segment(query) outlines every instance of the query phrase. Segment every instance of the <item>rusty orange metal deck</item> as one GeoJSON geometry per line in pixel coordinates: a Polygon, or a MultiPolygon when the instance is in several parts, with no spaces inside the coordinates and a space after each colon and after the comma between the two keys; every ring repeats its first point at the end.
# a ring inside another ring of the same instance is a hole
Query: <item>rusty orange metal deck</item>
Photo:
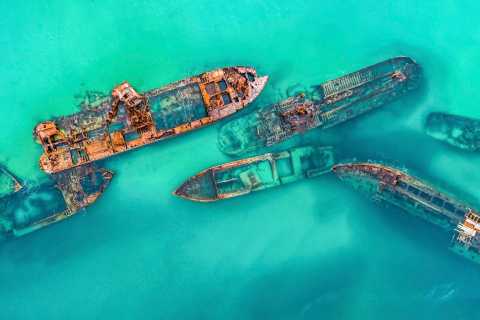
{"type": "Polygon", "coordinates": [[[96,161],[196,129],[220,120],[242,109],[254,100],[263,89],[268,79],[266,76],[258,77],[255,69],[247,67],[228,67],[208,72],[141,94],[125,82],[113,89],[111,96],[71,116],[61,117],[38,124],[34,130],[34,136],[42,146],[44,151],[40,159],[40,168],[48,173],[55,173],[96,161]]]}

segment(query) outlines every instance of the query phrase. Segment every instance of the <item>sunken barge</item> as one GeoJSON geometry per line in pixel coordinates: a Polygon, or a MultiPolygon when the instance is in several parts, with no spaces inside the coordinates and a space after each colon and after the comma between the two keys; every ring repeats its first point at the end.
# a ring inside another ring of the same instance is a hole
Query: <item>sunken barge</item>
{"type": "Polygon", "coordinates": [[[313,128],[326,129],[362,115],[387,103],[418,87],[420,75],[420,67],[411,59],[407,57],[396,57],[313,87],[306,92],[289,98],[276,104],[263,108],[227,123],[221,128],[218,138],[219,147],[224,153],[234,156],[247,153],[254,153],[261,149],[275,144],[313,128]]]}
{"type": "Polygon", "coordinates": [[[274,187],[304,179],[316,177],[330,171],[335,162],[333,147],[322,147],[306,146],[275,153],[269,153],[253,157],[238,160],[208,168],[190,178],[177,189],[174,194],[189,200],[205,202],[227,199],[274,187]]]}
{"type": "Polygon", "coordinates": [[[368,195],[374,200],[391,204],[444,229],[453,234],[451,249],[455,252],[480,264],[480,213],[469,206],[460,202],[422,181],[398,169],[375,163],[347,163],[335,165],[332,170],[342,181],[346,182],[356,189],[368,195]]]}
{"type": "Polygon", "coordinates": [[[113,89],[111,97],[106,97],[86,107],[81,111],[72,115],[58,118],[38,124],[34,130],[34,137],[42,146],[44,151],[40,159],[40,168],[48,173],[56,173],[103,159],[202,127],[222,119],[244,108],[258,96],[266,84],[268,77],[258,77],[254,68],[242,67],[228,67],[208,72],[158,88],[139,94],[127,81],[113,89]]]}
{"type": "Polygon", "coordinates": [[[113,176],[112,172],[105,169],[97,169],[92,165],[76,168],[46,177],[37,183],[31,185],[25,183],[14,175],[5,167],[0,164],[0,239],[6,239],[21,236],[68,218],[80,212],[99,198],[109,184],[113,176]]]}
{"type": "Polygon", "coordinates": [[[442,141],[461,149],[469,151],[476,151],[480,149],[480,120],[456,115],[438,112],[435,112],[428,115],[425,126],[427,134],[438,140],[442,141]]]}

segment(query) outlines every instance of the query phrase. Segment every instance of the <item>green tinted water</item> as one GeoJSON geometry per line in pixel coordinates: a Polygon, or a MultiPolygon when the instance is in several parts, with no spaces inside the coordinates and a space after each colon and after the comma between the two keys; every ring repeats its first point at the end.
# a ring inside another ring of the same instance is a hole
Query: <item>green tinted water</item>
{"type": "MultiPolygon", "coordinates": [[[[479,267],[447,251],[450,236],[397,210],[375,206],[330,176],[294,184],[211,205],[191,203],[169,195],[185,178],[209,166],[228,160],[216,148],[216,126],[111,159],[108,164],[117,174],[104,196],[84,215],[0,246],[0,303],[2,319],[350,319],[418,318],[461,319],[480,316],[474,305],[480,298],[476,288],[480,283],[479,267]]],[[[42,176],[36,164],[41,150],[32,140],[33,125],[52,116],[75,112],[78,99],[86,90],[109,91],[112,86],[126,79],[141,91],[224,65],[251,65],[272,78],[259,100],[250,108],[280,99],[290,87],[318,83],[396,55],[410,55],[422,64],[427,80],[423,91],[356,121],[322,133],[311,132],[301,140],[337,145],[342,157],[383,160],[407,167],[480,207],[478,195],[480,157],[444,146],[421,133],[426,113],[439,110],[480,118],[478,85],[480,29],[476,2],[435,1],[382,3],[370,0],[333,2],[246,1],[240,2],[130,1],[98,1],[0,2],[0,46],[2,50],[0,81],[0,154],[2,159],[18,176],[32,180],[42,176]]]]}

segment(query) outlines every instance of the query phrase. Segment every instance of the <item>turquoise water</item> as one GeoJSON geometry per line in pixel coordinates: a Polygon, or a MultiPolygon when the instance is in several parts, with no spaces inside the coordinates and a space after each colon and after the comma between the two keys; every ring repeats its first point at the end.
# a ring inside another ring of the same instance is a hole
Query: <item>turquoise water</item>
{"type": "MultiPolygon", "coordinates": [[[[480,313],[475,307],[479,299],[480,267],[447,251],[450,236],[393,208],[378,207],[329,176],[211,205],[191,203],[169,195],[185,178],[206,167],[228,160],[216,148],[216,125],[194,133],[108,160],[108,167],[117,172],[112,185],[88,213],[0,246],[0,319],[278,319],[458,319],[477,319],[480,313]]],[[[473,1],[398,1],[393,3],[374,1],[209,1],[69,1],[27,2],[3,0],[0,4],[0,71],[1,126],[0,159],[20,176],[34,181],[42,175],[36,164],[42,150],[32,140],[33,125],[52,116],[72,113],[86,90],[109,91],[112,86],[126,79],[141,91],[219,66],[243,64],[255,66],[261,74],[271,75],[271,80],[254,107],[283,98],[287,89],[298,84],[315,84],[396,55],[410,55],[423,65],[426,81],[422,91],[352,123],[324,132],[310,132],[302,140],[335,145],[343,158],[376,159],[404,166],[479,206],[480,157],[442,145],[423,134],[422,125],[427,112],[440,110],[479,118],[480,27],[477,14],[480,5],[473,1]]]]}

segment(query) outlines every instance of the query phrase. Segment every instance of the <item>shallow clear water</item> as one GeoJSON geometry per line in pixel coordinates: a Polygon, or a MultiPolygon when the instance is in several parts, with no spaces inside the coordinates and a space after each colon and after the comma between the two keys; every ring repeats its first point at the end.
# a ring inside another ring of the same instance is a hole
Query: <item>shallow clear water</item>
{"type": "MultiPolygon", "coordinates": [[[[480,313],[474,306],[479,300],[480,268],[446,250],[451,236],[396,209],[376,206],[329,176],[219,203],[197,204],[175,198],[169,194],[187,177],[204,168],[228,160],[216,148],[216,126],[111,159],[107,163],[117,174],[103,197],[83,215],[0,246],[0,319],[385,319],[425,319],[476,319],[480,313]]],[[[75,112],[79,97],[87,90],[109,91],[112,86],[126,79],[142,91],[220,66],[241,64],[255,66],[260,73],[272,76],[268,86],[252,108],[284,97],[287,89],[298,84],[316,84],[396,55],[409,55],[423,65],[426,81],[422,91],[351,123],[323,132],[311,132],[300,140],[336,145],[342,158],[377,159],[404,166],[478,206],[479,155],[461,152],[432,140],[421,132],[426,113],[440,110],[479,118],[480,59],[478,12],[480,5],[473,1],[400,1],[393,3],[373,1],[215,1],[54,1],[25,4],[15,0],[0,2],[0,89],[0,159],[20,176],[32,180],[42,177],[36,162],[42,150],[32,140],[33,125],[52,116],[75,112]]]]}

